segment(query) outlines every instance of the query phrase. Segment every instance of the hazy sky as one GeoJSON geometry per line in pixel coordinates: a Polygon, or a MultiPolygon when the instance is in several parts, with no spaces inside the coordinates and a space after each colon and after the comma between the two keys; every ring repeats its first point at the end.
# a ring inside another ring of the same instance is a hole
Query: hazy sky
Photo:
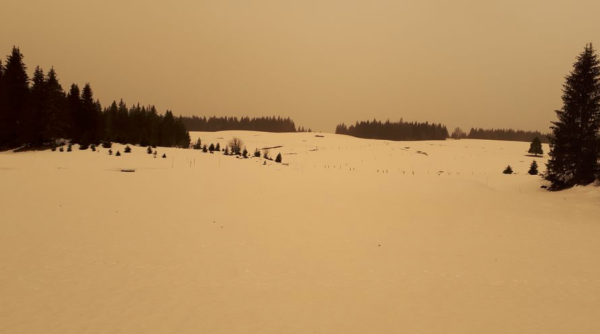
{"type": "Polygon", "coordinates": [[[82,85],[89,81],[103,105],[122,98],[128,103],[155,104],[162,113],[169,108],[176,114],[247,116],[279,115],[293,118],[296,124],[331,133],[338,123],[370,119],[442,122],[449,127],[507,127],[546,131],[555,116],[553,110],[561,107],[561,86],[577,55],[589,41],[600,47],[600,0],[543,1],[424,0],[304,0],[300,1],[234,0],[182,0],[166,1],[144,0],[23,0],[3,2],[0,8],[0,52],[3,62],[14,44],[20,47],[30,72],[39,64],[46,71],[53,65],[65,90],[73,82],[82,85]]]}

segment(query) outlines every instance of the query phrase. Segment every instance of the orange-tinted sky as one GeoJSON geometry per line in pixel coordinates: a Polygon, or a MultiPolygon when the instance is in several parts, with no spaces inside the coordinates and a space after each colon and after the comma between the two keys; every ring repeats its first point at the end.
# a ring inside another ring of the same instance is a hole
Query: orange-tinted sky
{"type": "Polygon", "coordinates": [[[600,0],[553,1],[409,0],[302,0],[217,0],[211,1],[101,0],[33,0],[29,1],[6,1],[0,7],[0,54],[4,60],[13,45],[20,46],[30,73],[37,64],[46,70],[54,66],[64,87],[89,82],[103,105],[122,98],[128,103],[155,104],[161,112],[169,108],[176,114],[248,116],[277,115],[292,117],[296,124],[331,133],[339,122],[353,123],[357,120],[378,119],[441,122],[450,127],[507,127],[546,131],[555,116],[553,110],[561,107],[561,86],[577,55],[589,41],[600,45],[600,0]]]}

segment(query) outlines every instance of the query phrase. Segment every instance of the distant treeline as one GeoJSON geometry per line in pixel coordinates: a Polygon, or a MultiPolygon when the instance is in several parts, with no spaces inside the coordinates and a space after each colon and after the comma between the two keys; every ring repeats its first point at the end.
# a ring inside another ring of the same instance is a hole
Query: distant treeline
{"type": "MultiPolygon", "coordinates": [[[[191,117],[182,117],[182,121],[188,131],[199,131],[212,132],[228,130],[243,130],[252,131],[275,132],[297,132],[295,124],[290,118],[274,117],[263,117],[255,118],[243,117],[239,119],[236,117],[218,117],[214,116],[209,118],[193,116],[191,117]]],[[[310,129],[299,128],[298,132],[310,131],[310,129]]]]}
{"type": "Polygon", "coordinates": [[[99,101],[94,100],[91,86],[87,83],[82,90],[75,84],[71,85],[69,92],[65,93],[53,68],[45,74],[40,67],[36,67],[32,79],[28,77],[22,54],[18,48],[14,47],[11,54],[7,58],[6,65],[0,64],[0,147],[11,148],[23,145],[40,146],[53,142],[58,139],[69,139],[76,143],[85,144],[98,143],[102,141],[113,141],[132,144],[189,147],[190,139],[180,119],[175,119],[169,110],[164,116],[158,114],[153,106],[127,108],[123,101],[117,105],[114,101],[109,108],[102,109],[99,101]]]}
{"type": "Polygon", "coordinates": [[[366,121],[358,122],[354,125],[347,126],[342,123],[336,127],[336,134],[345,134],[361,138],[390,140],[401,141],[432,140],[445,140],[449,135],[445,125],[432,123],[406,122],[402,120],[398,122],[392,122],[388,121],[384,122],[374,120],[372,121],[366,121]]]}
{"type": "Polygon", "coordinates": [[[508,129],[493,129],[471,128],[467,138],[472,139],[485,139],[492,140],[515,141],[531,142],[534,138],[538,137],[542,143],[549,143],[548,135],[540,133],[539,131],[527,131],[508,129]]]}

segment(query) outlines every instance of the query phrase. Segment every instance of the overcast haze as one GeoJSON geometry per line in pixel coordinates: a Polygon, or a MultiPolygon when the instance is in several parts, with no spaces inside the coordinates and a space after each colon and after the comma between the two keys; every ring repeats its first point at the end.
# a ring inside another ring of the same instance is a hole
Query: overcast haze
{"type": "Polygon", "coordinates": [[[155,104],[162,113],[167,108],[180,115],[254,116],[273,115],[290,116],[298,125],[332,133],[337,123],[370,119],[442,122],[449,127],[508,127],[547,132],[556,109],[561,107],[561,86],[576,57],[588,42],[600,43],[600,1],[499,1],[493,5],[486,1],[388,1],[310,0],[298,1],[230,0],[208,1],[103,1],[3,1],[0,12],[0,52],[3,62],[14,44],[22,49],[30,75],[37,64],[47,70],[54,65],[65,91],[72,82],[82,85],[88,81],[104,106],[122,97],[127,103],[155,104]]]}

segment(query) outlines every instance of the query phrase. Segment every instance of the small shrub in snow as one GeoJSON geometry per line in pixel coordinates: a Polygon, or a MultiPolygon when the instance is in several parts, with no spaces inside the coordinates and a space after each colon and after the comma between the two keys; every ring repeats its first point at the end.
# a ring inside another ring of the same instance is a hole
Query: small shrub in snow
{"type": "Polygon", "coordinates": [[[72,145],[73,144],[69,143],[67,148],[67,152],[71,152],[72,150],[72,145]]]}
{"type": "Polygon", "coordinates": [[[279,153],[276,158],[275,161],[276,163],[280,163],[282,162],[282,158],[281,153],[279,153]]]}
{"type": "Polygon", "coordinates": [[[117,151],[116,156],[121,156],[121,155],[120,151],[117,151]]]}
{"type": "Polygon", "coordinates": [[[510,165],[509,164],[503,172],[505,174],[513,174],[513,171],[510,165]]]}
{"type": "Polygon", "coordinates": [[[165,153],[164,155],[163,153],[162,158],[166,158],[167,157],[165,153]]]}
{"type": "Polygon", "coordinates": [[[244,159],[248,158],[248,152],[246,148],[245,147],[242,153],[242,155],[244,159]]]}
{"type": "Polygon", "coordinates": [[[208,149],[206,145],[204,145],[202,149],[203,153],[207,153],[208,151],[208,149]]]}
{"type": "Polygon", "coordinates": [[[113,152],[112,149],[109,149],[108,153],[110,154],[108,155],[112,155],[113,152]]]}
{"type": "Polygon", "coordinates": [[[152,154],[153,152],[151,147],[149,146],[147,149],[147,154],[152,154]]]}
{"type": "Polygon", "coordinates": [[[196,142],[196,143],[193,144],[192,148],[196,150],[200,150],[202,147],[201,143],[201,139],[199,137],[196,142]]]}
{"type": "Polygon", "coordinates": [[[108,149],[112,148],[112,143],[109,141],[105,141],[103,142],[102,143],[102,147],[104,148],[108,148],[108,149]]]}
{"type": "Polygon", "coordinates": [[[538,166],[536,161],[534,159],[530,166],[530,168],[528,172],[531,175],[537,175],[538,173],[538,166]]]}
{"type": "Polygon", "coordinates": [[[131,153],[132,149],[131,151],[131,148],[127,145],[124,150],[124,153],[131,153]]]}
{"type": "Polygon", "coordinates": [[[60,152],[64,152],[64,148],[62,147],[60,147],[59,150],[60,152]]]}
{"type": "Polygon", "coordinates": [[[96,150],[96,145],[95,144],[91,144],[90,146],[91,150],[95,152],[96,150]]]}
{"type": "Polygon", "coordinates": [[[260,158],[261,154],[259,150],[257,149],[255,149],[254,153],[254,157],[260,158]]]}

